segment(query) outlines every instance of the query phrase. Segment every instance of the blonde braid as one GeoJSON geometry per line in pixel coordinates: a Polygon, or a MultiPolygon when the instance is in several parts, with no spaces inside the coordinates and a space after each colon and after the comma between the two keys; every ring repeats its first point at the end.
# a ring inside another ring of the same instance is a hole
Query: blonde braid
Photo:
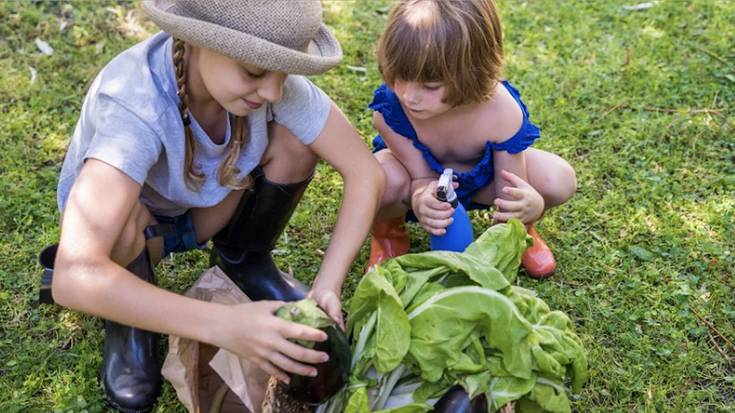
{"type": "MultiPolygon", "coordinates": [[[[185,153],[185,178],[186,184],[191,190],[198,191],[205,180],[205,174],[196,172],[193,163],[196,144],[190,125],[191,119],[188,110],[188,100],[186,90],[186,63],[184,58],[185,42],[174,37],[173,48],[173,59],[175,68],[177,85],[177,93],[179,97],[179,110],[184,125],[186,146],[185,153]]],[[[219,167],[218,172],[220,185],[236,190],[248,188],[251,184],[251,179],[249,175],[238,181],[237,176],[240,172],[236,165],[242,149],[247,143],[249,138],[247,125],[242,117],[235,117],[235,129],[228,146],[228,150],[219,167]]]]}
{"type": "Polygon", "coordinates": [[[188,110],[188,101],[186,89],[186,63],[184,58],[185,52],[185,42],[174,37],[173,46],[173,60],[177,85],[177,92],[179,99],[179,105],[178,107],[184,127],[185,135],[185,157],[184,174],[185,182],[188,188],[193,191],[198,191],[205,180],[205,174],[195,171],[194,162],[194,156],[196,147],[196,143],[190,126],[191,120],[188,110]]]}
{"type": "Polygon", "coordinates": [[[220,164],[218,172],[220,184],[229,188],[236,190],[248,188],[251,184],[251,179],[249,175],[238,181],[237,176],[241,171],[236,165],[242,151],[249,139],[248,127],[245,119],[238,116],[235,119],[235,125],[228,148],[228,150],[223,160],[220,164]]]}

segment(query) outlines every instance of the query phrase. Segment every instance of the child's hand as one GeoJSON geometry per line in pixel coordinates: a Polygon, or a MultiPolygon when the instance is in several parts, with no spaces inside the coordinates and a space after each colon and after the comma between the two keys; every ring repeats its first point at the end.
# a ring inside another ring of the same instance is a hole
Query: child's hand
{"type": "Polygon", "coordinates": [[[315,376],[317,372],[316,367],[305,365],[323,363],[329,359],[326,353],[305,348],[287,339],[299,339],[320,342],[327,339],[327,335],[323,331],[281,319],[273,314],[285,303],[278,301],[260,301],[233,306],[226,306],[214,333],[213,344],[226,349],[254,363],[271,375],[286,383],[290,382],[286,372],[307,376],[315,376]]]}
{"type": "Polygon", "coordinates": [[[540,218],[544,210],[544,199],[531,185],[513,173],[503,170],[501,173],[503,179],[509,182],[513,186],[507,186],[502,188],[503,193],[510,196],[513,200],[507,200],[499,198],[495,199],[494,203],[498,210],[492,215],[495,222],[506,222],[512,218],[518,218],[524,223],[530,223],[535,221],[540,218]]]}
{"type": "Polygon", "coordinates": [[[314,288],[308,293],[307,297],[313,298],[322,309],[344,330],[345,328],[342,313],[342,308],[338,293],[328,288],[314,288]]]}
{"type": "MultiPolygon", "coordinates": [[[[440,236],[446,234],[446,229],[453,221],[454,208],[447,202],[439,201],[436,197],[436,190],[438,181],[433,181],[427,185],[417,194],[414,197],[412,208],[419,222],[425,230],[434,235],[440,236]]],[[[454,182],[454,187],[458,188],[458,183],[454,182]]]]}

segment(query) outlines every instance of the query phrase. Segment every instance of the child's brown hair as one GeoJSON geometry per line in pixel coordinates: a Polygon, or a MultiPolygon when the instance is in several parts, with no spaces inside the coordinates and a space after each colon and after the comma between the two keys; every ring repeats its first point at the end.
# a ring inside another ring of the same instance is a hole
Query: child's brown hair
{"type": "Polygon", "coordinates": [[[464,103],[485,101],[490,98],[501,75],[503,63],[502,32],[500,18],[494,0],[402,0],[392,8],[386,27],[380,39],[378,49],[378,60],[380,71],[388,85],[392,85],[396,79],[420,82],[443,82],[446,86],[445,103],[455,106],[464,103]]]}

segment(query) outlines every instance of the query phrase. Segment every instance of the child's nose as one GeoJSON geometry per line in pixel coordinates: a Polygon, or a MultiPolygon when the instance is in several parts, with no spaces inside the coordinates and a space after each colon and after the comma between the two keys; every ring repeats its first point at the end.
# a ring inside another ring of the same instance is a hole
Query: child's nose
{"type": "Polygon", "coordinates": [[[285,73],[269,72],[261,80],[257,92],[259,96],[270,102],[275,102],[281,99],[283,86],[287,76],[285,73]]]}
{"type": "Polygon", "coordinates": [[[407,103],[417,103],[419,95],[418,94],[416,88],[409,86],[405,86],[402,91],[401,96],[402,100],[407,103]]]}

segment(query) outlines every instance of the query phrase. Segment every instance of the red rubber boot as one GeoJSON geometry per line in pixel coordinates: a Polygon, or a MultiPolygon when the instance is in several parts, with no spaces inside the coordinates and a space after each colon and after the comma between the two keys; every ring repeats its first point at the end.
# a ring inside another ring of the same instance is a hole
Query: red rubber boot
{"type": "Polygon", "coordinates": [[[404,223],[404,217],[399,217],[386,220],[375,221],[372,228],[371,248],[370,257],[367,264],[368,269],[388,259],[408,253],[410,246],[410,238],[404,223]]]}
{"type": "Polygon", "coordinates": [[[530,276],[537,279],[544,279],[550,277],[554,272],[556,268],[556,262],[552,252],[548,246],[537,232],[533,224],[527,224],[526,228],[533,241],[532,246],[527,249],[522,257],[522,265],[530,276]]]}

